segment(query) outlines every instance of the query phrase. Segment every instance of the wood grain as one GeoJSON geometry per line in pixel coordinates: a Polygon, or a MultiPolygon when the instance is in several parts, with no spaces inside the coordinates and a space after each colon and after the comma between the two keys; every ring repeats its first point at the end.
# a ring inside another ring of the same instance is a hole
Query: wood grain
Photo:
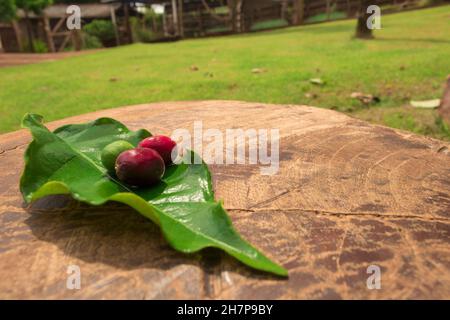
{"type": "Polygon", "coordinates": [[[153,132],[169,134],[176,128],[192,129],[193,121],[202,120],[204,129],[249,128],[280,128],[280,172],[273,176],[263,176],[257,167],[249,165],[212,166],[216,196],[223,200],[238,231],[252,243],[289,270],[289,279],[285,280],[252,270],[217,250],[208,250],[192,255],[178,253],[169,247],[157,227],[126,206],[113,203],[100,207],[92,207],[61,196],[43,199],[26,208],[18,189],[23,163],[22,156],[31,136],[24,130],[0,136],[0,298],[163,299],[363,299],[390,298],[413,299],[450,299],[450,145],[444,142],[366,123],[333,111],[304,106],[284,105],[270,105],[229,101],[202,101],[147,104],[97,112],[50,123],[48,127],[55,128],[63,124],[83,122],[106,116],[118,119],[134,130],[144,127],[153,132]],[[372,264],[380,266],[382,273],[382,287],[379,291],[366,289],[367,267],[372,264]],[[81,268],[81,290],[66,289],[67,267],[73,263],[81,268]]]}
{"type": "Polygon", "coordinates": [[[450,124],[450,75],[448,75],[447,78],[445,86],[444,91],[438,111],[439,115],[442,117],[445,122],[450,124]]]}

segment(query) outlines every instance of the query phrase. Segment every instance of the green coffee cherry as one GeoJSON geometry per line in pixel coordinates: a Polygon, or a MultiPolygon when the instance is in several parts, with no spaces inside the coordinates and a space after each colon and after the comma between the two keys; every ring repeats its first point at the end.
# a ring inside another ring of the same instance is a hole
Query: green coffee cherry
{"type": "Polygon", "coordinates": [[[130,143],[126,141],[122,140],[118,140],[108,145],[102,150],[101,155],[101,159],[102,163],[107,170],[111,173],[115,173],[115,165],[117,157],[123,152],[134,148],[134,146],[130,143]]]}

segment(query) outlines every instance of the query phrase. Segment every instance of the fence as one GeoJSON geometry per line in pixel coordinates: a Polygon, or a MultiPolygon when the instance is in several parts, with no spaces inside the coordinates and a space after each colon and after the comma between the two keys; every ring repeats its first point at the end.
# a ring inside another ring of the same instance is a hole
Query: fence
{"type": "MultiPolygon", "coordinates": [[[[178,11],[176,15],[181,16],[178,26],[174,24],[174,18],[170,10],[165,15],[164,22],[165,26],[166,36],[196,37],[208,35],[223,34],[235,32],[244,32],[251,31],[256,24],[260,24],[264,22],[278,21],[280,23],[267,23],[267,28],[273,28],[279,26],[293,25],[300,22],[305,23],[343,18],[355,17],[358,11],[360,4],[360,0],[304,0],[304,4],[301,15],[303,19],[295,20],[296,11],[295,0],[273,0],[271,1],[261,1],[255,2],[242,10],[240,14],[240,27],[233,27],[232,20],[229,14],[228,6],[220,7],[220,13],[211,14],[209,10],[205,10],[204,6],[200,4],[196,6],[192,3],[182,12],[178,11]]],[[[414,7],[418,6],[422,0],[374,0],[373,3],[383,7],[389,6],[391,10],[384,10],[384,12],[414,7]]]]}

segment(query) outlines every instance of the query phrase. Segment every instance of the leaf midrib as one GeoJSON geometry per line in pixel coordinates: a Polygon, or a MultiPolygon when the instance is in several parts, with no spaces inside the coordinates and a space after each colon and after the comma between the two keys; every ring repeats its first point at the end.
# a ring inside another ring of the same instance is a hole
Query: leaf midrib
{"type": "MultiPolygon", "coordinates": [[[[54,133],[50,131],[46,128],[49,133],[54,135],[58,139],[69,147],[72,152],[73,152],[87,162],[96,169],[103,175],[105,175],[117,184],[122,187],[126,190],[131,193],[133,193],[128,187],[123,184],[118,180],[108,174],[107,170],[103,168],[98,165],[91,159],[76,149],[68,142],[54,133]]],[[[74,158],[71,158],[68,162],[72,160],[74,158]]]]}

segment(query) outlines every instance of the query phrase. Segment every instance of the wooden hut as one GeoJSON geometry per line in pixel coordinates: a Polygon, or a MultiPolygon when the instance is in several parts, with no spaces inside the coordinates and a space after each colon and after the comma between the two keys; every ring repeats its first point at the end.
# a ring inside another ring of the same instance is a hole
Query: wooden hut
{"type": "MultiPolygon", "coordinates": [[[[27,30],[27,25],[25,13],[21,10],[17,11],[18,20],[10,24],[1,24],[0,29],[4,47],[6,52],[15,52],[22,51],[27,41],[25,41],[30,36],[34,39],[38,39],[45,42],[50,52],[56,52],[63,51],[70,43],[77,50],[81,49],[81,38],[79,30],[68,30],[66,26],[66,20],[68,16],[66,12],[68,5],[58,4],[49,6],[43,10],[42,14],[38,15],[32,13],[28,13],[29,24],[31,35],[27,30]]],[[[83,24],[94,19],[111,19],[117,28],[116,19],[116,11],[120,9],[120,4],[79,4],[83,24]]],[[[116,42],[120,43],[118,30],[116,29],[116,42]]]]}

